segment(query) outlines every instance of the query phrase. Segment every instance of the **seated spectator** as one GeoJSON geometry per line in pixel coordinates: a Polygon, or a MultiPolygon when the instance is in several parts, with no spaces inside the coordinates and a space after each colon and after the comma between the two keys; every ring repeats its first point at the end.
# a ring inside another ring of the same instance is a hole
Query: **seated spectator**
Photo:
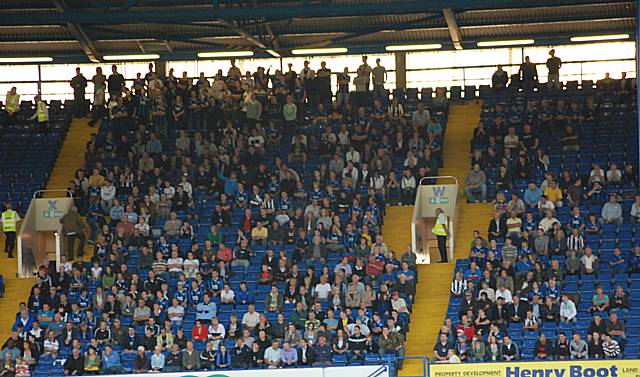
{"type": "Polygon", "coordinates": [[[617,198],[616,194],[611,194],[609,197],[609,201],[603,205],[601,212],[601,217],[599,220],[601,224],[615,224],[619,225],[623,223],[623,217],[622,208],[618,202],[617,204],[617,198]]]}
{"type": "Polygon", "coordinates": [[[225,345],[220,345],[218,351],[216,352],[215,363],[215,367],[217,370],[224,369],[230,369],[232,365],[232,355],[227,349],[225,345]]]}
{"type": "Polygon", "coordinates": [[[580,268],[580,272],[582,275],[586,274],[590,275],[599,273],[599,258],[593,254],[591,247],[586,247],[584,251],[584,255],[580,259],[581,264],[580,268]]]}
{"type": "Polygon", "coordinates": [[[281,353],[281,357],[282,367],[286,368],[289,367],[296,367],[298,363],[298,351],[294,348],[293,348],[289,342],[283,342],[283,348],[281,353]]]}
{"type": "Polygon", "coordinates": [[[567,338],[565,332],[560,332],[553,347],[554,351],[555,359],[558,360],[569,360],[571,355],[570,346],[569,340],[567,338]]]}
{"type": "Polygon", "coordinates": [[[194,371],[200,369],[200,355],[198,351],[194,349],[194,345],[192,341],[188,341],[186,344],[186,349],[182,353],[182,370],[194,371]]]}
{"type": "Polygon", "coordinates": [[[165,356],[162,352],[162,348],[158,346],[154,348],[154,352],[151,357],[150,364],[151,371],[156,372],[162,372],[165,367],[165,356]]]}
{"type": "Polygon", "coordinates": [[[563,151],[573,151],[578,152],[580,149],[580,145],[579,136],[577,132],[573,128],[571,125],[567,124],[564,130],[564,134],[560,137],[559,141],[561,142],[563,147],[563,151]]]}
{"type": "Polygon", "coordinates": [[[102,357],[102,361],[101,370],[103,373],[116,374],[124,373],[126,371],[123,367],[120,360],[120,356],[118,352],[114,351],[111,345],[107,344],[105,347],[102,357]]]}
{"type": "Polygon", "coordinates": [[[621,354],[621,348],[619,344],[613,337],[608,334],[604,334],[604,340],[602,344],[603,354],[605,359],[618,359],[621,354]]]}
{"type": "Polygon", "coordinates": [[[541,332],[534,346],[534,356],[536,361],[553,360],[553,346],[548,340],[544,333],[541,332]]]}
{"type": "Polygon", "coordinates": [[[586,342],[582,340],[579,334],[574,333],[571,341],[569,346],[570,354],[570,359],[575,360],[588,359],[588,346],[586,342]]]}
{"type": "Polygon", "coordinates": [[[282,361],[282,349],[279,348],[279,344],[277,340],[271,341],[271,346],[267,348],[264,353],[264,362],[266,367],[270,369],[275,369],[279,367],[282,361]]]}
{"type": "Polygon", "coordinates": [[[566,323],[576,322],[577,320],[576,315],[577,317],[577,311],[575,303],[571,300],[567,294],[562,294],[559,312],[560,316],[560,320],[566,323]]]}
{"type": "Polygon", "coordinates": [[[500,349],[500,353],[503,361],[514,361],[520,359],[520,355],[519,350],[516,344],[512,342],[511,337],[507,335],[504,336],[502,345],[500,349]]]}
{"type": "Polygon", "coordinates": [[[70,356],[68,357],[63,365],[64,373],[66,375],[80,375],[84,374],[84,359],[81,354],[79,348],[73,348],[70,356]]]}
{"type": "Polygon", "coordinates": [[[145,355],[145,347],[142,346],[138,347],[136,355],[134,359],[134,363],[133,372],[136,373],[147,373],[151,368],[150,362],[149,358],[145,355]]]}
{"type": "Polygon", "coordinates": [[[322,335],[318,337],[317,344],[313,346],[311,351],[313,363],[311,364],[315,367],[331,367],[333,354],[331,346],[327,342],[325,336],[322,335]]]}
{"type": "Polygon", "coordinates": [[[479,164],[475,164],[472,169],[467,175],[465,179],[465,187],[464,191],[468,201],[474,203],[481,201],[486,203],[487,190],[486,181],[487,181],[485,173],[481,169],[479,164]],[[477,194],[480,197],[476,197],[477,194]]]}
{"type": "Polygon", "coordinates": [[[620,313],[624,314],[628,313],[630,308],[629,299],[629,294],[625,291],[623,286],[618,285],[613,296],[610,300],[610,313],[620,313]]]}
{"type": "Polygon", "coordinates": [[[622,181],[622,171],[618,169],[616,164],[612,162],[609,169],[606,173],[606,179],[609,184],[616,184],[622,181]]]}

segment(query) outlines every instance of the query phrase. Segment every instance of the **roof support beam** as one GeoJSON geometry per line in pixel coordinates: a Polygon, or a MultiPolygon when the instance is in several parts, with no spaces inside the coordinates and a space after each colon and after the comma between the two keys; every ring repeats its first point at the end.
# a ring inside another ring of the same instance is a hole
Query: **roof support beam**
{"type": "Polygon", "coordinates": [[[453,10],[449,8],[444,8],[443,12],[452,41],[453,45],[456,50],[463,50],[462,43],[462,39],[460,30],[457,22],[453,10]]]}
{"type": "MultiPolygon", "coordinates": [[[[67,11],[62,13],[6,12],[0,13],[0,24],[7,25],[27,25],[48,23],[115,24],[129,23],[156,22],[161,23],[166,21],[183,22],[194,22],[218,19],[230,20],[263,18],[268,19],[278,19],[359,15],[401,14],[427,12],[440,12],[446,8],[466,10],[473,9],[556,6],[565,5],[585,4],[584,0],[524,0],[516,3],[511,0],[493,0],[488,7],[486,0],[405,0],[396,2],[391,6],[384,2],[368,3],[348,3],[331,6],[324,4],[315,4],[280,7],[246,7],[242,8],[226,7],[215,8],[211,6],[202,7],[202,9],[183,9],[163,8],[143,9],[127,12],[120,10],[111,10],[67,11]]],[[[589,3],[606,3],[611,0],[589,0],[589,3]]]]}
{"type": "MultiPolygon", "coordinates": [[[[98,55],[97,50],[92,40],[89,39],[89,38],[80,25],[73,22],[67,22],[67,26],[73,35],[80,45],[90,61],[96,63],[100,62],[98,55]]],[[[55,6],[59,13],[63,14],[70,11],[69,10],[65,0],[52,0],[55,6]]]]}
{"type": "Polygon", "coordinates": [[[249,42],[258,48],[263,49],[269,48],[267,46],[258,40],[256,38],[241,27],[234,21],[229,22],[221,19],[220,21],[224,27],[225,27],[242,37],[249,42]]]}
{"type": "Polygon", "coordinates": [[[123,5],[121,9],[125,11],[127,11],[137,4],[138,0],[127,0],[127,2],[123,5]]]}

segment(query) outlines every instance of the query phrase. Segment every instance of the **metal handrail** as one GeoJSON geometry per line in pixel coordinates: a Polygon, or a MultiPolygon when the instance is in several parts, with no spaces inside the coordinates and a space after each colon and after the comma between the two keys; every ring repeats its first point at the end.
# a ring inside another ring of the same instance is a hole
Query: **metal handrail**
{"type": "Polygon", "coordinates": [[[34,192],[32,198],[37,198],[38,195],[47,192],[64,192],[68,194],[72,198],[74,197],[72,192],[70,190],[66,189],[52,189],[48,190],[44,189],[46,190],[38,190],[34,192]]]}
{"type": "Polygon", "coordinates": [[[420,179],[419,184],[420,185],[422,185],[424,180],[444,179],[453,179],[456,185],[460,184],[459,183],[458,180],[455,176],[451,176],[447,175],[448,176],[434,176],[424,177],[420,179]]]}

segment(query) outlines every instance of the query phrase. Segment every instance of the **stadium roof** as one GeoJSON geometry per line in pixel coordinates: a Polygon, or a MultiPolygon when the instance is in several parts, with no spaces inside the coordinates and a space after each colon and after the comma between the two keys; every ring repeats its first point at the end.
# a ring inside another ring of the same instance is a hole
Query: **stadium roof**
{"type": "Polygon", "coordinates": [[[532,38],[536,44],[543,45],[567,43],[572,36],[612,34],[634,34],[636,5],[634,1],[572,0],[405,0],[304,0],[298,1],[272,0],[1,0],[0,5],[0,56],[52,56],[57,61],[81,62],[101,60],[104,55],[125,54],[158,54],[167,59],[193,58],[202,51],[254,50],[257,56],[268,56],[266,49],[274,50],[286,57],[291,49],[313,47],[346,47],[352,52],[382,52],[387,44],[442,44],[444,49],[476,47],[477,41],[532,38]]]}

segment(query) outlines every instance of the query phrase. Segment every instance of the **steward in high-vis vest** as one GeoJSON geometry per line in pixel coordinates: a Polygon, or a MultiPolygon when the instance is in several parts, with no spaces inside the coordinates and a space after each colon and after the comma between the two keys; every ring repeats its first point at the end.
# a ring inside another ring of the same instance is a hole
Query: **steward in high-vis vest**
{"type": "Polygon", "coordinates": [[[36,111],[34,115],[29,119],[36,119],[40,127],[40,132],[45,133],[47,132],[47,128],[49,120],[49,112],[46,103],[42,100],[40,95],[36,95],[34,99],[36,103],[36,111]]]}
{"type": "Polygon", "coordinates": [[[6,100],[5,109],[9,116],[9,117],[13,117],[20,109],[20,96],[17,92],[17,87],[12,87],[10,91],[7,92],[6,96],[6,100]]]}
{"type": "Polygon", "coordinates": [[[21,220],[19,214],[12,209],[12,204],[7,202],[6,208],[1,217],[2,224],[2,228],[6,238],[5,243],[5,252],[7,253],[9,258],[13,258],[13,252],[16,238],[17,224],[21,220]]]}
{"type": "Polygon", "coordinates": [[[446,243],[449,232],[447,223],[448,223],[447,217],[444,212],[441,208],[437,208],[435,212],[436,216],[435,224],[432,229],[432,233],[436,236],[440,255],[441,259],[438,263],[448,263],[446,243]]]}

